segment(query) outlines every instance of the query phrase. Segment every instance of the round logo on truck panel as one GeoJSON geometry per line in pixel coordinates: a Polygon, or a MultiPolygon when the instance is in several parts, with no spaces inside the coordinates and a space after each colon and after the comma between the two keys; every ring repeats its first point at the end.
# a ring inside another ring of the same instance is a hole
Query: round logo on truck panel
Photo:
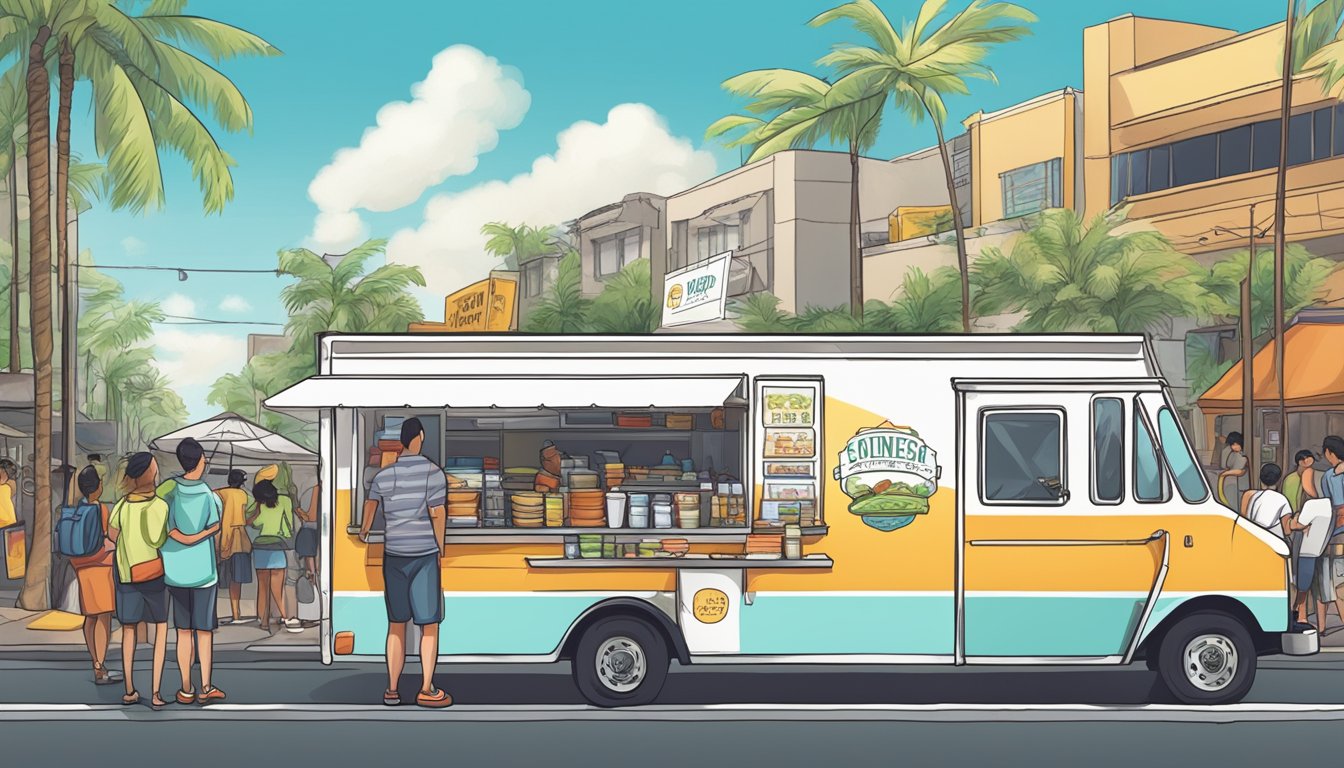
{"type": "Polygon", "coordinates": [[[729,607],[729,600],[727,594],[720,590],[711,588],[706,588],[698,591],[694,594],[692,602],[692,612],[697,620],[705,624],[714,624],[720,622],[726,617],[729,607]]]}

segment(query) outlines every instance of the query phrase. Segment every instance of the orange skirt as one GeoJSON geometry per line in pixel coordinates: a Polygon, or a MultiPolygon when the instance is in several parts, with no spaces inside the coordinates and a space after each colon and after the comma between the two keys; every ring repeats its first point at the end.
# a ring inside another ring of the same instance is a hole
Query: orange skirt
{"type": "Polygon", "coordinates": [[[80,602],[81,612],[85,617],[114,612],[115,608],[115,589],[112,565],[88,565],[76,569],[80,592],[80,602]]]}

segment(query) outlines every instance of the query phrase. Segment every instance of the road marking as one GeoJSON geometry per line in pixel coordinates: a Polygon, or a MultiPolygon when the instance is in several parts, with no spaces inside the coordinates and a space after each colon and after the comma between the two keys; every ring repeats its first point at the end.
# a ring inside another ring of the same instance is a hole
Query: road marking
{"type": "Polygon", "coordinates": [[[143,706],[58,704],[52,705],[0,704],[0,720],[7,722],[74,720],[156,721],[161,720],[270,720],[329,722],[336,721],[509,723],[518,722],[659,721],[692,722],[758,722],[781,721],[874,722],[1163,722],[1218,724],[1241,722],[1344,721],[1344,704],[1244,704],[1203,707],[1172,705],[1139,705],[1125,706],[946,704],[924,705],[818,705],[742,704],[648,706],[613,710],[574,705],[461,705],[445,710],[426,710],[407,705],[397,708],[357,705],[272,704],[260,705],[222,704],[194,708],[170,707],[157,713],[143,706]]]}

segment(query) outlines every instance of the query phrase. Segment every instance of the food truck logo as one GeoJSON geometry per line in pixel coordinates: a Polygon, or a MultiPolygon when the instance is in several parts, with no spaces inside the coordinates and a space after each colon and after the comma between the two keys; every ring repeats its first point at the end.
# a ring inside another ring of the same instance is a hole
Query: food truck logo
{"type": "Polygon", "coordinates": [[[678,283],[671,286],[668,292],[667,299],[667,306],[671,309],[676,309],[682,304],[683,291],[682,286],[678,283]]]}
{"type": "Polygon", "coordinates": [[[882,531],[892,531],[907,526],[919,515],[928,514],[930,498],[936,490],[941,471],[935,450],[922,440],[913,428],[885,422],[881,426],[861,430],[847,442],[839,456],[839,464],[833,476],[842,483],[842,489],[852,500],[848,508],[851,513],[862,517],[865,524],[882,531]]]}
{"type": "Polygon", "coordinates": [[[728,613],[729,603],[727,594],[720,590],[711,588],[705,588],[696,592],[693,597],[692,613],[697,620],[705,624],[715,624],[723,620],[728,613]]]}

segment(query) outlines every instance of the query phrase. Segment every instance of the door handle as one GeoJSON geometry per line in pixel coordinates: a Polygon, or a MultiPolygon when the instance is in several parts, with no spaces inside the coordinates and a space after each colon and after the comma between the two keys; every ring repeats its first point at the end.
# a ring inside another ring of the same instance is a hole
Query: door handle
{"type": "Polygon", "coordinates": [[[1185,535],[1183,541],[1184,547],[1189,548],[1193,548],[1194,544],[1193,536],[1189,535],[1185,535]]]}

